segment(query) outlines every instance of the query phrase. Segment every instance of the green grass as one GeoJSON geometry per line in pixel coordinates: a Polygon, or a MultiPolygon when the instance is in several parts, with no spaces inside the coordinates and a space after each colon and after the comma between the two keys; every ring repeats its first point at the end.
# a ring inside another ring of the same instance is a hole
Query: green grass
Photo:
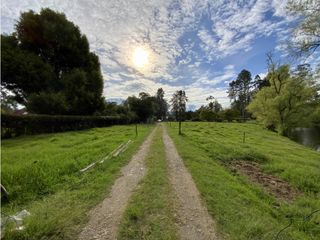
{"type": "Polygon", "coordinates": [[[147,158],[146,159],[147,173],[140,185],[132,197],[127,208],[122,221],[119,232],[119,239],[153,239],[157,240],[164,239],[177,239],[176,231],[174,222],[173,211],[173,202],[170,182],[169,181],[167,171],[167,163],[165,158],[164,145],[162,141],[162,131],[159,127],[155,135],[147,158]]]}
{"type": "Polygon", "coordinates": [[[293,224],[281,233],[278,239],[320,239],[320,216],[319,212],[305,222],[303,218],[315,210],[320,208],[320,154],[277,134],[263,129],[255,124],[225,123],[193,123],[183,123],[183,135],[179,137],[176,123],[166,125],[173,139],[203,198],[206,202],[209,211],[218,223],[219,231],[223,232],[231,239],[243,240],[254,239],[275,239],[275,235],[292,220],[293,224]],[[266,193],[260,186],[249,181],[245,176],[237,175],[225,167],[225,163],[234,160],[244,160],[255,161],[261,164],[263,170],[285,180],[304,193],[292,202],[281,201],[266,193]],[[246,132],[246,142],[242,143],[243,132],[246,132]]]}
{"type": "Polygon", "coordinates": [[[106,196],[118,174],[121,167],[126,164],[132,155],[137,149],[151,129],[151,125],[139,126],[139,136],[135,139],[135,126],[117,126],[62,133],[27,136],[2,141],[2,158],[1,181],[10,193],[9,201],[2,204],[1,214],[13,214],[26,208],[32,214],[25,222],[27,228],[23,231],[12,231],[7,227],[5,239],[75,239],[79,231],[86,221],[88,211],[106,196]],[[101,159],[122,143],[130,139],[135,140],[125,152],[116,158],[112,158],[84,173],[78,171],[91,163],[101,159]]]}

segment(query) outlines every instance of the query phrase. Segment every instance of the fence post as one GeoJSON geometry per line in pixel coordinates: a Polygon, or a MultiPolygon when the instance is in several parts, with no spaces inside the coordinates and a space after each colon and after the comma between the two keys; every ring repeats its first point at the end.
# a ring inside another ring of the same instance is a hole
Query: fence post
{"type": "Polygon", "coordinates": [[[136,138],[138,135],[138,131],[137,124],[136,122],[135,128],[136,138]]]}

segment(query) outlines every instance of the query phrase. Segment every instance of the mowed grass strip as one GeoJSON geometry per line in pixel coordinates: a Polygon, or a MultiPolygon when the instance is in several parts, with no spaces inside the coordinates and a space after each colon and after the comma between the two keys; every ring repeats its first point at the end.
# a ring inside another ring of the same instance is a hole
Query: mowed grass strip
{"type": "Polygon", "coordinates": [[[10,193],[9,202],[3,202],[1,211],[2,215],[14,214],[24,209],[28,210],[32,215],[25,220],[25,230],[21,231],[10,230],[7,226],[4,239],[76,239],[79,232],[87,220],[88,211],[106,197],[114,181],[118,177],[119,171],[130,159],[153,127],[152,125],[139,125],[139,136],[135,138],[135,126],[116,126],[71,132],[30,136],[26,136],[2,141],[2,158],[1,181],[10,193]],[[130,139],[133,140],[126,151],[118,157],[109,159],[84,173],[78,171],[93,162],[101,160],[122,143],[126,142],[130,139]]]}
{"type": "Polygon", "coordinates": [[[167,167],[167,163],[165,157],[164,145],[162,141],[162,129],[159,127],[156,133],[150,149],[149,155],[146,159],[147,173],[132,197],[125,212],[119,231],[119,235],[118,239],[126,239],[130,240],[137,239],[177,239],[175,224],[173,213],[173,202],[171,186],[168,178],[167,167]]]}
{"type": "Polygon", "coordinates": [[[173,139],[202,196],[206,203],[209,211],[218,223],[219,230],[229,235],[229,239],[245,240],[258,239],[319,239],[320,235],[320,215],[317,213],[306,219],[309,214],[320,208],[320,154],[274,133],[266,130],[255,124],[225,123],[183,123],[183,135],[179,137],[176,123],[166,124],[170,135],[173,139]],[[262,187],[252,182],[245,176],[236,174],[226,167],[226,163],[235,160],[241,160],[254,161],[260,163],[263,170],[285,180],[302,191],[302,195],[289,202],[279,200],[264,191],[262,187]],[[286,229],[276,238],[277,233],[292,221],[292,225],[286,229]],[[243,144],[243,132],[246,132],[246,140],[243,144]]]}

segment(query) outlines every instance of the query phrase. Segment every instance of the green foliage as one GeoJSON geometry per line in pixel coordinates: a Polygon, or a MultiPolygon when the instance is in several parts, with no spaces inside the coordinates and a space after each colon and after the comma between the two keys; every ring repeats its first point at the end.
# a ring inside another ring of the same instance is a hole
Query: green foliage
{"type": "Polygon", "coordinates": [[[233,103],[231,104],[232,108],[236,109],[240,112],[242,117],[246,119],[246,108],[248,105],[251,99],[251,93],[250,89],[253,83],[252,84],[252,79],[251,74],[249,71],[244,69],[238,74],[237,79],[229,83],[229,88],[228,93],[231,100],[233,100],[233,103]]]}
{"type": "Polygon", "coordinates": [[[295,29],[291,40],[289,44],[289,47],[292,51],[294,55],[300,56],[305,54],[310,55],[318,50],[320,43],[320,5],[319,1],[299,0],[290,0],[287,4],[287,10],[292,14],[300,17],[300,22],[295,29]]]}
{"type": "Polygon", "coordinates": [[[128,97],[124,104],[128,109],[136,115],[138,120],[142,122],[146,122],[151,119],[152,119],[156,111],[156,98],[151,96],[147,93],[142,92],[139,94],[139,98],[138,98],[134,96],[128,97]]]}
{"type": "Polygon", "coordinates": [[[86,37],[82,35],[78,27],[66,19],[65,15],[48,9],[42,9],[39,14],[32,11],[22,13],[19,20],[16,25],[16,30],[11,36],[1,36],[2,40],[2,59],[1,63],[2,71],[2,81],[5,88],[12,91],[15,95],[17,101],[27,107],[29,112],[35,113],[46,114],[91,115],[96,112],[102,110],[103,106],[102,89],[103,91],[103,81],[101,73],[99,60],[97,56],[89,51],[89,45],[86,37]]]}
{"type": "Polygon", "coordinates": [[[166,100],[164,99],[164,95],[165,93],[162,88],[160,88],[157,90],[156,97],[157,108],[156,113],[157,119],[161,119],[162,120],[166,119],[166,117],[168,109],[168,104],[166,100]]]}
{"type": "Polygon", "coordinates": [[[217,222],[218,230],[227,234],[229,240],[268,239],[275,239],[276,234],[293,220],[293,224],[280,235],[279,239],[286,240],[296,239],[294,240],[317,239],[320,234],[318,223],[319,215],[315,214],[307,221],[303,218],[315,210],[320,208],[320,190],[319,153],[307,148],[273,132],[264,129],[260,126],[255,124],[230,123],[195,123],[187,122],[185,127],[184,136],[176,135],[178,124],[166,124],[170,135],[173,139],[180,155],[191,174],[210,213],[217,222]],[[227,163],[234,160],[246,160],[258,162],[264,171],[279,177],[304,192],[291,202],[285,202],[275,198],[269,194],[260,186],[250,181],[247,177],[232,171],[226,167],[227,163]],[[246,143],[242,142],[243,132],[246,132],[246,143]]]}
{"type": "Polygon", "coordinates": [[[32,215],[23,221],[27,229],[20,231],[7,229],[3,239],[28,239],[32,240],[43,239],[62,239],[66,240],[77,239],[79,233],[88,219],[88,211],[104,199],[110,190],[113,183],[118,176],[121,167],[127,164],[133,154],[138,148],[151,129],[151,126],[143,125],[139,126],[139,136],[135,136],[134,126],[117,126],[64,133],[48,134],[21,137],[2,141],[1,183],[9,190],[9,202],[2,202],[1,214],[15,214],[23,209],[27,209],[32,215]],[[102,159],[121,144],[133,138],[135,139],[125,152],[116,158],[111,158],[84,173],[80,173],[79,170],[94,162],[102,159]]]}
{"type": "Polygon", "coordinates": [[[186,107],[186,103],[188,100],[185,91],[181,90],[177,90],[173,95],[171,100],[171,104],[172,112],[174,113],[176,121],[179,121],[179,132],[180,136],[182,134],[181,127],[181,123],[185,118],[186,107]]]}
{"type": "MultiPolygon", "coordinates": [[[[59,116],[45,115],[13,115],[1,114],[1,137],[7,138],[17,136],[24,134],[28,135],[32,134],[54,132],[70,131],[90,128],[97,127],[104,127],[117,124],[125,124],[129,123],[133,119],[129,119],[125,116],[73,116],[64,115],[59,116]]],[[[56,107],[53,104],[52,107],[56,107]]]]}
{"type": "Polygon", "coordinates": [[[310,113],[316,109],[317,90],[315,86],[304,76],[299,75],[291,76],[289,72],[289,65],[283,65],[278,68],[273,67],[268,74],[267,78],[270,84],[270,87],[265,87],[255,95],[254,99],[248,107],[248,109],[265,127],[275,129],[281,134],[286,134],[291,128],[307,125],[310,120],[310,113]]]}
{"type": "Polygon", "coordinates": [[[188,99],[185,92],[186,91],[180,90],[174,93],[171,100],[171,106],[172,110],[175,115],[176,120],[181,122],[184,118],[185,113],[186,109],[186,103],[188,100],[188,99]]]}
{"type": "Polygon", "coordinates": [[[5,36],[1,35],[1,62],[2,86],[7,89],[11,91],[15,94],[15,99],[18,103],[25,104],[27,100],[26,99],[30,94],[35,93],[39,93],[41,90],[49,88],[50,82],[54,82],[53,70],[50,64],[46,63],[34,53],[25,50],[20,48],[18,44],[18,39],[14,35],[10,36],[5,36]]]}

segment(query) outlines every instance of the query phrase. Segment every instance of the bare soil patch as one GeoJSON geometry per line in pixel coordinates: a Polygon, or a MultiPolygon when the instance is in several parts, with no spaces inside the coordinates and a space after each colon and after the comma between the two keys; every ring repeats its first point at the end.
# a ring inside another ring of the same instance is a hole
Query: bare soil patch
{"type": "Polygon", "coordinates": [[[165,146],[166,157],[168,162],[168,168],[169,176],[175,195],[175,207],[177,227],[181,239],[192,240],[213,240],[218,239],[215,229],[215,224],[202,200],[201,202],[200,194],[190,174],[184,165],[183,161],[179,155],[173,142],[166,130],[163,126],[163,139],[165,146]]]}
{"type": "Polygon", "coordinates": [[[117,179],[112,187],[110,194],[103,202],[94,208],[90,213],[90,220],[81,233],[79,237],[80,240],[97,239],[111,240],[117,238],[117,232],[123,212],[124,212],[130,197],[140,181],[146,173],[146,168],[144,164],[144,160],[148,153],[152,139],[155,132],[155,128],[152,133],[151,133],[140,147],[138,152],[134,155],[128,165],[127,165],[121,169],[122,176],[117,179]]]}
{"type": "Polygon", "coordinates": [[[248,177],[252,182],[257,183],[263,187],[267,192],[271,194],[277,198],[284,200],[292,200],[296,197],[302,193],[293,187],[287,182],[277,177],[267,173],[263,172],[259,164],[255,162],[249,161],[237,160],[231,162],[229,166],[232,170],[244,175],[248,176],[248,177]]]}

